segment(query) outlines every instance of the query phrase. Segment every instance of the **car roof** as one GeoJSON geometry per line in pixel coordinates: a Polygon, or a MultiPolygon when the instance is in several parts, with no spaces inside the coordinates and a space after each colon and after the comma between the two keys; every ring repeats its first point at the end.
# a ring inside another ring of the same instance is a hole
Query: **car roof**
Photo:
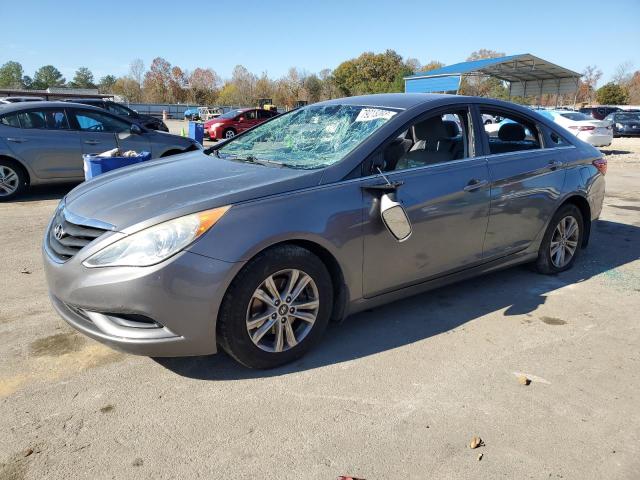
{"type": "Polygon", "coordinates": [[[67,103],[70,102],[93,102],[100,103],[110,101],[110,100],[99,98],[69,98],[71,99],[66,99],[63,101],[67,103]]]}
{"type": "Polygon", "coordinates": [[[41,108],[67,108],[74,105],[81,108],[102,112],[102,109],[85,104],[68,102],[54,101],[40,101],[36,102],[19,102],[0,105],[0,113],[8,113],[16,111],[20,111],[41,108]]]}

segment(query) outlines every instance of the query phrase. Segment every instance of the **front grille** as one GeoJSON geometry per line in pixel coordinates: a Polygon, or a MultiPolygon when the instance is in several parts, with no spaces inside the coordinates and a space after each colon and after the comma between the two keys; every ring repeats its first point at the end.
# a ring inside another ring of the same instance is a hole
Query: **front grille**
{"type": "Polygon", "coordinates": [[[48,234],[48,242],[51,250],[61,261],[66,261],[73,257],[80,250],[107,231],[106,229],[83,225],[79,223],[73,223],[66,218],[64,209],[59,209],[55,216],[48,234]]]}

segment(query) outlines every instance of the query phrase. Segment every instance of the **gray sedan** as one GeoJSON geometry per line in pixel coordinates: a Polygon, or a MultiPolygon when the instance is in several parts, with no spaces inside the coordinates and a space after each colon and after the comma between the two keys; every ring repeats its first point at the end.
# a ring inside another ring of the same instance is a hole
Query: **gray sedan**
{"type": "Polygon", "coordinates": [[[156,158],[202,149],[199,144],[190,139],[146,129],[132,122],[91,106],[64,102],[43,102],[0,104],[0,201],[16,198],[30,185],[77,181],[84,180],[82,154],[99,153],[118,147],[123,150],[149,151],[156,158]]]}
{"type": "Polygon", "coordinates": [[[256,368],[274,367],[300,357],[318,342],[330,320],[479,274],[522,263],[532,263],[540,273],[553,274],[569,269],[588,242],[592,224],[600,214],[604,195],[606,164],[599,151],[570,135],[536,112],[505,102],[482,98],[417,94],[389,94],[331,100],[283,114],[208,150],[113,172],[77,187],[60,203],[46,231],[43,247],[45,270],[54,307],[67,322],[90,337],[127,352],[155,356],[214,354],[219,346],[244,365],[256,368]],[[487,115],[504,119],[498,131],[489,135],[482,119],[487,115]]]}

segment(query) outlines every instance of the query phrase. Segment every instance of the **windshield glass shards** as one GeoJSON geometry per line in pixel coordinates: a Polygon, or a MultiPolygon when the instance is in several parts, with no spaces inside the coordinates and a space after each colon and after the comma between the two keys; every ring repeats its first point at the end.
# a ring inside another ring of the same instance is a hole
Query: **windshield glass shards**
{"type": "Polygon", "coordinates": [[[227,156],[237,160],[247,159],[256,163],[264,162],[273,163],[292,168],[312,169],[325,167],[340,161],[357,146],[398,113],[389,109],[348,105],[325,105],[305,107],[279,117],[255,128],[249,132],[219,148],[219,154],[223,159],[227,156]]]}

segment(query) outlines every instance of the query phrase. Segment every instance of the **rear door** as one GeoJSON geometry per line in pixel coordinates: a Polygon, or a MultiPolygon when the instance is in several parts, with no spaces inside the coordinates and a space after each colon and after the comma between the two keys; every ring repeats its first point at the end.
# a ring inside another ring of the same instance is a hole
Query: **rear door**
{"type": "Polygon", "coordinates": [[[133,150],[138,152],[145,151],[151,152],[151,147],[145,135],[131,133],[131,123],[107,113],[99,111],[78,108],[72,110],[72,124],[79,130],[82,149],[83,154],[95,154],[102,153],[115,148],[119,148],[124,151],[133,150]]]}
{"type": "Polygon", "coordinates": [[[69,120],[65,108],[35,108],[21,111],[16,113],[13,128],[9,127],[3,129],[3,138],[16,157],[29,166],[36,176],[44,179],[65,178],[74,179],[83,177],[81,147],[78,133],[70,128],[69,120]]]}
{"type": "Polygon", "coordinates": [[[491,183],[491,202],[489,219],[484,248],[484,260],[494,259],[526,249],[541,231],[554,210],[563,188],[566,171],[562,162],[563,146],[544,148],[543,131],[536,121],[520,113],[501,108],[479,105],[479,114],[499,115],[505,118],[497,131],[486,131],[481,135],[488,164],[491,183]]]}

